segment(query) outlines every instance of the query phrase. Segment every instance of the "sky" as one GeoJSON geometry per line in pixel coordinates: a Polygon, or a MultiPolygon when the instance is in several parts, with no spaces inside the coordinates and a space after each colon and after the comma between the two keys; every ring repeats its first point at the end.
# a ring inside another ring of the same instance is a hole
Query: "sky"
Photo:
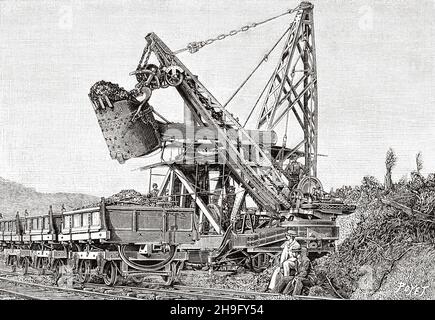
{"type": "MultiPolygon", "coordinates": [[[[133,89],[135,79],[127,74],[136,68],[145,43],[144,36],[153,31],[173,50],[185,47],[189,42],[208,39],[249,23],[261,21],[296,6],[299,2],[288,0],[193,1],[137,0],[115,1],[36,1],[0,0],[0,176],[30,186],[42,192],[80,192],[100,196],[108,196],[122,189],[135,189],[144,193],[149,186],[146,172],[133,170],[149,163],[151,159],[132,159],[122,165],[111,159],[87,95],[91,86],[101,79],[117,83],[128,89],[133,89]]],[[[337,1],[313,1],[316,39],[319,105],[319,152],[329,156],[319,158],[318,175],[327,190],[332,187],[358,184],[364,175],[373,175],[383,181],[385,152],[391,146],[398,156],[397,166],[393,172],[393,179],[399,179],[415,168],[415,154],[423,152],[424,173],[435,172],[435,86],[435,1],[337,1]]],[[[293,17],[288,15],[248,32],[214,43],[195,54],[183,53],[178,56],[221,102],[225,102],[289,25],[293,17]]],[[[272,55],[229,106],[229,110],[244,120],[277,63],[276,55],[272,55]]],[[[181,121],[183,102],[173,88],[154,92],[150,103],[169,120],[181,121]]]]}

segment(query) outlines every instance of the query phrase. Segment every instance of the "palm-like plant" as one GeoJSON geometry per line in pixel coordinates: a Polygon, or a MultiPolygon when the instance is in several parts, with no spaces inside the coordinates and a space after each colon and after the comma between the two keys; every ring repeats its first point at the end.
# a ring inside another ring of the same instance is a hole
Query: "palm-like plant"
{"type": "Polygon", "coordinates": [[[386,158],[385,162],[386,166],[385,185],[385,189],[390,191],[393,187],[392,176],[392,170],[394,166],[395,166],[397,161],[397,157],[393,149],[391,148],[390,147],[386,154],[386,158]]]}
{"type": "Polygon", "coordinates": [[[423,168],[423,164],[422,153],[421,151],[417,153],[416,158],[416,166],[417,172],[420,176],[421,175],[421,171],[423,168]]]}

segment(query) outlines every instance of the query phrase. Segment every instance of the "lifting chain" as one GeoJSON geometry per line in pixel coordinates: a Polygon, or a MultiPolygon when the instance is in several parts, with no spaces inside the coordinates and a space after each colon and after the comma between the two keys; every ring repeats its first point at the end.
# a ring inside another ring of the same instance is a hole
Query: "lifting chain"
{"type": "Polygon", "coordinates": [[[304,9],[307,3],[302,3],[294,9],[290,9],[281,14],[280,14],[257,23],[253,23],[244,26],[238,29],[233,30],[228,33],[221,34],[214,38],[211,38],[204,41],[195,42],[191,42],[184,48],[178,50],[174,52],[175,55],[188,50],[191,54],[195,53],[205,46],[209,45],[217,41],[223,40],[228,37],[236,35],[241,32],[246,32],[251,29],[271,21],[288,14],[292,14],[300,9],[304,9]]]}
{"type": "Polygon", "coordinates": [[[150,46],[150,45],[148,42],[144,49],[141,57],[139,61],[139,63],[136,69],[137,70],[141,69],[143,66],[147,64],[151,53],[150,46]]]}

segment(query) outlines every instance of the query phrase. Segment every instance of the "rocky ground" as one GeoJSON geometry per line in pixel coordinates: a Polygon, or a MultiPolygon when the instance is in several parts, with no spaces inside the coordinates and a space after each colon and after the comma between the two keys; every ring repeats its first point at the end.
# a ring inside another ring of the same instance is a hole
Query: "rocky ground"
{"type": "MultiPolygon", "coordinates": [[[[227,289],[246,291],[264,292],[268,285],[272,272],[271,268],[260,274],[247,271],[241,271],[234,274],[222,273],[217,272],[209,274],[207,273],[188,273],[181,276],[180,283],[184,285],[203,287],[227,289]]],[[[274,297],[276,296],[266,297],[263,296],[258,299],[275,300],[292,300],[292,296],[284,296],[274,297]]]]}

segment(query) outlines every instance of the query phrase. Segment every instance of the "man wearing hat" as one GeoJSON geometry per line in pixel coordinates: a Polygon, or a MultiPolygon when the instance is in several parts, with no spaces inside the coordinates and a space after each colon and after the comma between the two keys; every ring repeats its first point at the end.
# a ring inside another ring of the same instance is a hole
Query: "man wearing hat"
{"type": "Polygon", "coordinates": [[[295,277],[292,282],[294,286],[293,295],[300,295],[302,291],[304,285],[313,285],[313,281],[311,273],[311,263],[308,257],[307,247],[302,247],[300,253],[298,257],[298,269],[295,277]]]}
{"type": "Polygon", "coordinates": [[[274,271],[272,275],[271,280],[267,289],[274,292],[277,288],[280,272],[282,272],[284,277],[289,277],[292,269],[297,271],[297,260],[298,252],[301,247],[299,243],[295,240],[296,232],[292,231],[293,230],[288,230],[286,234],[286,240],[280,248],[283,248],[280,259],[280,264],[274,271]]]}

